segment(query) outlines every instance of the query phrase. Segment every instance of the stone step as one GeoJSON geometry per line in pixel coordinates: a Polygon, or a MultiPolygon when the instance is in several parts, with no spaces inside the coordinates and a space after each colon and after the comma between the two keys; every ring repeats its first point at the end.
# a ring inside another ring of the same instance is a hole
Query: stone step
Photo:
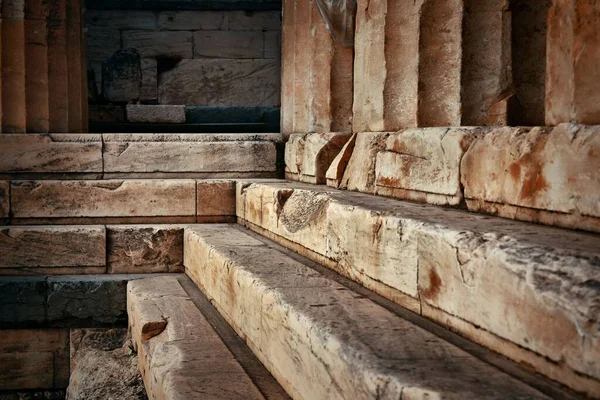
{"type": "Polygon", "coordinates": [[[235,217],[235,192],[234,181],[229,180],[157,179],[114,179],[112,180],[87,180],[9,181],[0,186],[0,207],[0,218],[13,224],[124,224],[220,222],[231,222],[235,217]]]}
{"type": "Polygon", "coordinates": [[[183,272],[183,232],[186,225],[77,225],[49,226],[0,226],[0,275],[57,275],[90,274],[130,274],[183,272]]]}
{"type": "MultiPolygon", "coordinates": [[[[20,277],[0,276],[0,329],[45,328],[112,326],[125,323],[127,319],[126,300],[126,287],[128,281],[144,278],[149,275],[137,274],[116,274],[112,275],[96,275],[42,276],[20,277]]],[[[182,274],[167,274],[172,277],[182,274]]]]}
{"type": "Polygon", "coordinates": [[[187,273],[291,396],[298,399],[349,398],[477,398],[547,398],[544,394],[438,337],[308,266],[308,260],[302,261],[291,257],[273,243],[257,235],[252,235],[237,225],[219,225],[198,226],[185,231],[185,264],[187,273]]]}
{"type": "Polygon", "coordinates": [[[256,178],[268,178],[277,176],[278,171],[277,164],[278,153],[283,151],[282,137],[278,134],[130,134],[117,133],[111,134],[8,134],[0,136],[0,179],[81,179],[136,178],[227,178],[235,177],[256,178]]]}
{"type": "Polygon", "coordinates": [[[390,300],[443,325],[469,339],[587,395],[600,392],[600,287],[600,237],[594,234],[580,233],[438,207],[411,203],[370,195],[299,183],[280,181],[250,182],[238,181],[237,186],[237,208],[238,222],[332,269],[390,300]]]}
{"type": "Polygon", "coordinates": [[[265,370],[262,375],[263,379],[262,385],[255,383],[240,361],[228,348],[232,344],[224,342],[176,277],[160,277],[131,281],[127,286],[127,307],[129,318],[129,326],[133,341],[138,354],[138,363],[149,399],[230,399],[234,398],[255,399],[286,399],[286,395],[273,378],[265,370]],[[265,389],[265,375],[268,381],[265,389]]]}

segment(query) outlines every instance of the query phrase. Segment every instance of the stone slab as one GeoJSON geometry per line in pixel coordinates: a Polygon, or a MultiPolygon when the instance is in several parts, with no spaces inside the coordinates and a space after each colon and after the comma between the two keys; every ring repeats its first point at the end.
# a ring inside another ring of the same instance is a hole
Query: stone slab
{"type": "Polygon", "coordinates": [[[31,134],[2,134],[0,138],[0,152],[2,156],[0,160],[0,172],[7,173],[18,173],[31,172],[42,173],[87,172],[102,172],[102,143],[101,136],[96,134],[51,134],[47,135],[31,134]]]}
{"type": "Polygon", "coordinates": [[[369,193],[375,193],[375,171],[377,154],[385,149],[387,140],[389,133],[358,133],[356,136],[353,150],[345,169],[339,186],[344,189],[353,190],[369,193]]]}
{"type": "Polygon", "coordinates": [[[122,33],[122,48],[135,48],[145,58],[165,58],[188,59],[193,58],[193,42],[192,33],[187,31],[163,31],[157,32],[153,31],[127,30],[122,33]]]}
{"type": "Polygon", "coordinates": [[[69,332],[65,329],[12,329],[14,330],[0,330],[0,356],[3,367],[0,371],[0,390],[14,390],[62,388],[66,388],[69,380],[69,332]]]}
{"type": "Polygon", "coordinates": [[[426,393],[459,398],[501,398],[505,396],[545,398],[542,394],[411,323],[327,278],[310,268],[263,243],[259,245],[248,245],[255,239],[232,225],[207,225],[186,231],[186,266],[189,274],[240,334],[293,398],[375,398],[378,394],[393,398],[414,394],[418,398],[426,393]],[[397,341],[398,334],[402,335],[403,341],[397,341]],[[486,375],[485,384],[481,380],[482,375],[486,375]]]}
{"type": "Polygon", "coordinates": [[[133,340],[138,352],[138,359],[147,392],[151,398],[179,398],[183,399],[234,398],[264,399],[263,396],[214,330],[175,278],[151,278],[129,283],[127,291],[127,305],[129,316],[129,324],[133,340]]]}
{"type": "Polygon", "coordinates": [[[128,180],[84,181],[13,181],[11,188],[13,217],[18,218],[65,218],[88,217],[134,217],[195,216],[196,210],[195,180],[128,180]]]}
{"type": "Polygon", "coordinates": [[[36,324],[43,323],[46,319],[46,297],[47,287],[45,278],[41,276],[35,277],[0,277],[0,326],[4,327],[11,324],[36,324]]]}
{"type": "Polygon", "coordinates": [[[126,107],[127,118],[130,123],[168,123],[173,124],[184,123],[186,122],[185,111],[185,105],[142,105],[128,104],[126,107]]]}
{"type": "Polygon", "coordinates": [[[23,268],[44,267],[48,268],[59,267],[103,267],[106,263],[106,237],[104,227],[92,226],[58,226],[54,227],[36,226],[0,226],[0,268],[23,268]]]}
{"type": "Polygon", "coordinates": [[[502,204],[525,209],[533,211],[535,221],[535,210],[559,213],[554,219],[553,224],[570,228],[580,228],[600,231],[600,221],[585,224],[581,219],[572,221],[569,215],[575,215],[595,219],[600,217],[600,137],[600,128],[593,126],[581,126],[569,124],[563,124],[551,129],[537,128],[531,129],[499,128],[478,139],[466,153],[462,161],[462,181],[466,198],[473,201],[471,206],[474,210],[498,214],[510,218],[519,217],[518,213],[510,213],[508,209],[503,209],[502,204]]]}
{"type": "Polygon", "coordinates": [[[258,59],[263,58],[264,48],[264,37],[262,31],[230,31],[217,30],[213,31],[200,31],[194,32],[194,58],[218,58],[241,59],[258,59]]]}
{"type": "Polygon", "coordinates": [[[227,29],[227,16],[229,13],[221,11],[200,11],[188,10],[170,11],[162,11],[158,13],[158,25],[160,30],[173,30],[177,31],[186,30],[222,30],[227,29]]]}
{"type": "Polygon", "coordinates": [[[277,171],[277,149],[274,143],[267,141],[253,141],[251,137],[240,136],[238,140],[231,136],[223,136],[228,140],[220,140],[209,135],[184,134],[178,135],[169,134],[165,135],[108,135],[104,136],[104,169],[106,173],[115,172],[244,172],[277,171]]]}
{"type": "Polygon", "coordinates": [[[181,60],[176,67],[162,74],[159,84],[159,103],[164,104],[179,104],[209,106],[276,106],[280,104],[279,97],[279,63],[274,60],[247,60],[193,59],[195,60],[181,60]]]}
{"type": "Polygon", "coordinates": [[[203,181],[197,181],[197,217],[216,216],[236,216],[236,194],[235,181],[231,180],[207,180],[203,181]]]}
{"type": "Polygon", "coordinates": [[[598,288],[598,238],[591,235],[445,209],[297,183],[250,183],[239,181],[237,191],[237,217],[261,233],[278,240],[398,304],[423,314],[475,341],[518,362],[526,363],[540,373],[582,392],[592,393],[600,387],[600,370],[597,357],[591,356],[598,353],[598,288]]]}
{"type": "Polygon", "coordinates": [[[108,272],[117,274],[136,273],[183,272],[183,226],[166,225],[141,226],[137,225],[109,225],[107,229],[107,258],[108,272]]]}

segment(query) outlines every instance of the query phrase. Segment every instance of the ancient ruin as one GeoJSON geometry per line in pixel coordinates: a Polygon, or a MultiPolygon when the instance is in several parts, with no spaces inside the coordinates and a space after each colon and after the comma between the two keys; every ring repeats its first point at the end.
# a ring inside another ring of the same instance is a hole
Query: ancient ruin
{"type": "Polygon", "coordinates": [[[593,0],[132,0],[3,0],[0,6],[0,400],[50,399],[304,399],[600,399],[600,2],[593,0]]]}

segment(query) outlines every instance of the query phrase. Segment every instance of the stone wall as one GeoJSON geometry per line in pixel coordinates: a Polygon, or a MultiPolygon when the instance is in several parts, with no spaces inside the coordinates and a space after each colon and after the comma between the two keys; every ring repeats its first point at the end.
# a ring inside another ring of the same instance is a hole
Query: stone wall
{"type": "Polygon", "coordinates": [[[119,50],[133,48],[141,55],[141,84],[139,91],[119,100],[123,102],[138,102],[154,104],[205,106],[278,106],[280,102],[279,90],[280,84],[280,46],[279,42],[281,19],[279,11],[214,11],[192,10],[172,11],[134,10],[87,10],[89,64],[93,69],[98,93],[102,93],[102,65],[119,50]]]}

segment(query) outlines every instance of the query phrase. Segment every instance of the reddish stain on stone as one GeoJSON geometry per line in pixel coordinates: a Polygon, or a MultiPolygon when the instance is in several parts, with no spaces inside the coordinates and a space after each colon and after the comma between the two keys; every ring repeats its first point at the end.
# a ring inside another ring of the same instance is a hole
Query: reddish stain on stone
{"type": "Polygon", "coordinates": [[[521,176],[521,166],[517,163],[512,163],[509,167],[509,172],[512,178],[516,180],[519,180],[521,176]]]}
{"type": "Polygon", "coordinates": [[[394,188],[401,187],[401,183],[399,179],[395,178],[382,177],[377,180],[377,184],[381,186],[390,187],[394,188]]]}
{"type": "Polygon", "coordinates": [[[523,200],[530,198],[534,198],[540,192],[548,188],[549,186],[542,173],[542,166],[540,163],[536,163],[531,170],[527,173],[521,189],[520,195],[520,199],[523,200]]]}
{"type": "Polygon", "coordinates": [[[426,298],[430,300],[436,299],[439,294],[441,287],[442,282],[440,277],[434,269],[431,269],[428,274],[429,282],[429,287],[421,293],[426,298]]]}

